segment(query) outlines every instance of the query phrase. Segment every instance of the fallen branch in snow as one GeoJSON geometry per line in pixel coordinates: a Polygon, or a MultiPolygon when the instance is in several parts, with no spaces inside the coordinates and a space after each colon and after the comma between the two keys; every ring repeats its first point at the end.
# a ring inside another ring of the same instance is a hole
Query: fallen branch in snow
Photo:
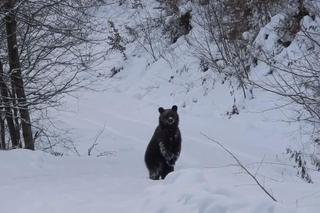
{"type": "Polygon", "coordinates": [[[95,146],[99,144],[95,142],[88,148],[88,156],[91,156],[91,153],[95,146]]]}
{"type": "Polygon", "coordinates": [[[200,133],[209,140],[213,142],[219,146],[232,157],[243,170],[251,177],[264,192],[274,201],[277,202],[277,200],[266,190],[264,186],[261,185],[261,184],[255,176],[248,170],[234,154],[221,143],[218,141],[211,138],[205,134],[201,132],[200,133]]]}
{"type": "Polygon", "coordinates": [[[97,135],[96,135],[93,143],[88,149],[88,156],[91,156],[92,151],[95,147],[96,146],[98,145],[98,142],[97,142],[100,136],[101,136],[105,129],[106,125],[106,123],[104,123],[104,125],[102,129],[100,130],[99,131],[97,135]]]}

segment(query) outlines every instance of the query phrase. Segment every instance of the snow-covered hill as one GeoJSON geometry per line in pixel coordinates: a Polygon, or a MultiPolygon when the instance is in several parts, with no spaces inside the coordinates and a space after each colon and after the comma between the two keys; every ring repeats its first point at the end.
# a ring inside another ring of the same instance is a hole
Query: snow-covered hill
{"type": "MultiPolygon", "coordinates": [[[[0,187],[1,213],[36,213],[40,212],[55,213],[123,212],[138,213],[175,213],[180,212],[197,213],[317,213],[320,208],[319,174],[310,170],[314,183],[308,184],[299,178],[285,151],[288,147],[304,142],[298,123],[283,122],[286,118],[287,112],[276,109],[281,102],[278,97],[259,90],[254,90],[254,98],[243,99],[241,91],[233,90],[230,94],[230,84],[221,84],[221,79],[214,74],[199,72],[198,61],[194,56],[186,54],[188,47],[185,40],[180,39],[168,49],[170,56],[180,56],[169,61],[165,56],[154,62],[150,55],[133,45],[128,47],[128,60],[122,61],[121,54],[105,61],[100,67],[101,71],[109,71],[114,66],[123,66],[122,70],[113,77],[104,79],[98,86],[105,90],[101,92],[82,91],[66,99],[66,106],[56,111],[50,112],[59,128],[71,130],[75,146],[80,156],[73,154],[57,157],[38,151],[17,150],[0,152],[0,187]],[[143,162],[144,152],[158,121],[158,107],[170,108],[173,104],[178,105],[182,138],[182,152],[175,169],[165,180],[153,181],[149,180],[147,170],[143,162]],[[228,153],[203,135],[219,141],[233,153],[272,195],[276,198],[277,202],[272,201],[228,153]],[[235,98],[240,114],[229,116],[235,98]],[[95,144],[89,156],[87,150],[95,144]]],[[[110,8],[106,8],[103,13],[106,18],[121,23],[132,15],[116,7],[110,13],[110,8]]]]}
{"type": "Polygon", "coordinates": [[[0,199],[5,201],[2,205],[2,212],[122,212],[253,212],[280,213],[293,212],[306,213],[317,212],[319,195],[317,187],[316,175],[314,184],[307,184],[297,177],[295,172],[282,155],[287,144],[294,140],[294,129],[276,120],[274,113],[255,113],[250,110],[264,103],[252,102],[253,107],[230,119],[218,109],[213,108],[205,111],[179,109],[183,142],[181,157],[178,161],[175,172],[169,175],[165,180],[150,181],[143,160],[144,151],[157,123],[157,106],[169,107],[170,103],[163,104],[155,99],[142,99],[127,93],[107,91],[103,93],[81,93],[78,100],[68,105],[74,110],[67,112],[59,112],[64,125],[73,127],[76,144],[81,156],[55,157],[39,151],[34,152],[22,150],[2,152],[0,156],[1,167],[0,186],[0,199]],[[219,147],[205,138],[201,133],[205,133],[211,137],[220,141],[236,155],[279,202],[273,202],[242,169],[237,166],[235,161],[219,147]],[[87,149],[91,146],[99,132],[103,133],[96,139],[97,145],[92,151],[91,156],[87,156],[87,149]]]}

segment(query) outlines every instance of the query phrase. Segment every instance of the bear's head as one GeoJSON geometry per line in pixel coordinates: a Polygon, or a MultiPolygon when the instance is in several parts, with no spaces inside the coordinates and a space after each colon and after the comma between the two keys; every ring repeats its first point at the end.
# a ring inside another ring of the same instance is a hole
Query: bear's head
{"type": "Polygon", "coordinates": [[[178,107],[175,105],[173,105],[171,109],[165,109],[161,107],[160,106],[158,110],[160,114],[159,119],[159,125],[166,128],[174,128],[178,127],[179,121],[179,117],[177,111],[178,107]]]}

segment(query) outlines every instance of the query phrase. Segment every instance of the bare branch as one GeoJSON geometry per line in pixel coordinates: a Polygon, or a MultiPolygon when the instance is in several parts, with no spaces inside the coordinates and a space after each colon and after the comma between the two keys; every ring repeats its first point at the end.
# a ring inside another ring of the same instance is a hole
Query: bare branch
{"type": "Polygon", "coordinates": [[[277,201],[265,188],[252,173],[248,170],[234,154],[221,143],[218,141],[211,138],[205,134],[201,132],[201,134],[209,140],[213,142],[223,149],[226,152],[237,162],[238,166],[239,166],[253,179],[260,188],[261,189],[274,201],[277,202],[277,201]]]}
{"type": "Polygon", "coordinates": [[[93,150],[98,144],[98,142],[97,142],[100,137],[103,133],[105,131],[106,123],[104,123],[104,125],[102,129],[100,129],[94,139],[93,143],[88,149],[88,156],[91,156],[91,154],[93,150]]]}

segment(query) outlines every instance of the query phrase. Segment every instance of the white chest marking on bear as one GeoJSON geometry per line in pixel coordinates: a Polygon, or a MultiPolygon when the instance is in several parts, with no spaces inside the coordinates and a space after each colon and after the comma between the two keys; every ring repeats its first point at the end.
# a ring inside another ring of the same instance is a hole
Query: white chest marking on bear
{"type": "Polygon", "coordinates": [[[166,161],[167,164],[171,166],[174,166],[180,154],[180,152],[175,153],[177,154],[172,153],[166,149],[166,148],[163,142],[161,141],[159,141],[159,147],[161,155],[163,156],[166,161]]]}
{"type": "Polygon", "coordinates": [[[161,141],[160,140],[159,145],[160,152],[164,158],[168,161],[172,160],[174,158],[174,154],[173,154],[169,152],[168,151],[165,146],[163,142],[161,141]]]}

